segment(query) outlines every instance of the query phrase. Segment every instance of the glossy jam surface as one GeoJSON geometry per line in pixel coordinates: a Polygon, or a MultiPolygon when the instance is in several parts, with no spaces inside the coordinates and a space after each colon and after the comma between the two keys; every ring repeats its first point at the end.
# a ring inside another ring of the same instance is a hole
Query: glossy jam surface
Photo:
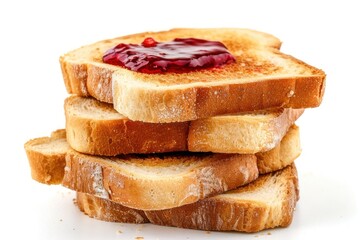
{"type": "Polygon", "coordinates": [[[103,62],[114,65],[121,66],[134,71],[145,73],[184,72],[206,68],[220,67],[222,65],[235,62],[235,59],[221,42],[192,38],[177,38],[169,42],[158,42],[151,38],[146,38],[141,45],[135,44],[125,44],[121,43],[106,52],[103,57],[103,62]]]}

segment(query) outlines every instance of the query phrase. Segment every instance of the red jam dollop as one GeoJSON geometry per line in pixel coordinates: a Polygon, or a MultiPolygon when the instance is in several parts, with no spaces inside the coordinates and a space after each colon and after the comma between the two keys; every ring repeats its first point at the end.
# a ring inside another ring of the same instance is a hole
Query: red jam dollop
{"type": "Polygon", "coordinates": [[[222,66],[222,65],[235,62],[235,59],[221,42],[192,38],[177,38],[169,42],[158,42],[151,38],[146,38],[141,45],[135,44],[127,44],[121,43],[105,52],[102,62],[114,65],[121,66],[134,71],[145,73],[184,72],[206,68],[210,68],[222,66]]]}

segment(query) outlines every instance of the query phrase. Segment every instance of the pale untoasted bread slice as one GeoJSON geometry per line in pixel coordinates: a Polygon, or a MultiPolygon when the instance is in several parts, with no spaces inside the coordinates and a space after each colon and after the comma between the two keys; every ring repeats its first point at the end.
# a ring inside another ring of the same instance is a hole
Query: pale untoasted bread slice
{"type": "Polygon", "coordinates": [[[174,29],[169,31],[159,32],[148,32],[101,41],[72,51],[62,56],[60,60],[63,76],[68,92],[84,96],[92,96],[101,101],[113,103],[116,110],[133,120],[148,122],[180,122],[224,114],[273,108],[284,107],[300,108],[317,107],[321,102],[325,85],[325,76],[324,72],[288,55],[283,54],[279,50],[281,44],[278,39],[268,34],[246,29],[174,29]],[[158,41],[170,41],[177,37],[184,38],[192,37],[223,42],[236,59],[236,63],[225,65],[219,68],[206,69],[182,74],[176,73],[152,74],[139,73],[123,68],[103,63],[102,56],[109,49],[120,43],[140,43],[147,37],[152,37],[158,41]]]}
{"type": "Polygon", "coordinates": [[[72,148],[80,152],[95,155],[114,156],[119,154],[140,153],[170,152],[177,151],[209,152],[228,153],[254,153],[268,151],[278,145],[289,128],[303,113],[303,109],[281,109],[264,112],[227,115],[196,120],[191,122],[165,123],[147,123],[130,120],[113,109],[112,105],[100,102],[92,98],[87,98],[72,96],[65,100],[65,107],[67,139],[72,148]]]}
{"type": "Polygon", "coordinates": [[[292,221],[295,206],[299,196],[297,174],[294,164],[276,172],[267,174],[261,176],[256,180],[248,185],[216,196],[201,200],[195,203],[172,209],[157,211],[141,211],[125,207],[112,201],[87,194],[81,193],[77,193],[77,202],[80,209],[89,216],[102,220],[116,222],[129,222],[144,223],[149,221],[155,224],[187,228],[207,230],[230,231],[255,232],[271,228],[288,226],[292,221]]]}

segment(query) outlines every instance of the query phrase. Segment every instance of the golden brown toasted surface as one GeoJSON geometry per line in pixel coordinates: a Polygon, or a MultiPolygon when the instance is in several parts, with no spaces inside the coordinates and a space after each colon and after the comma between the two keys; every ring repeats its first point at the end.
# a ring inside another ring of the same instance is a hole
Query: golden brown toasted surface
{"type": "MultiPolygon", "coordinates": [[[[312,67],[288,55],[283,54],[278,50],[281,44],[279,40],[271,35],[246,29],[173,29],[173,30],[161,32],[151,32],[122,37],[106,40],[89,45],[66,54],[62,57],[68,61],[75,61],[87,63],[93,62],[102,65],[109,65],[102,62],[102,57],[105,51],[115,46],[120,43],[127,43],[140,44],[147,37],[152,37],[159,41],[171,41],[176,37],[188,38],[192,37],[223,42],[236,59],[236,63],[231,64],[218,68],[206,69],[185,73],[144,74],[124,69],[125,72],[131,72],[135,78],[144,83],[149,83],[155,85],[173,85],[193,83],[232,81],[239,81],[244,83],[268,76],[272,79],[274,75],[279,78],[291,76],[318,75],[323,75],[322,71],[312,67]]],[[[121,68],[116,69],[121,70],[121,68]]]]}
{"type": "Polygon", "coordinates": [[[265,54],[263,48],[259,50],[249,50],[245,53],[241,53],[240,55],[235,55],[236,61],[237,62],[217,68],[199,70],[186,73],[181,73],[147,74],[135,72],[127,72],[130,70],[122,69],[118,69],[120,74],[122,73],[124,77],[129,77],[130,74],[134,81],[138,80],[138,81],[146,84],[150,84],[154,86],[169,86],[179,85],[176,87],[181,87],[181,85],[192,84],[192,86],[197,86],[202,85],[205,83],[219,84],[223,83],[227,84],[238,83],[246,83],[260,81],[264,81],[268,79],[284,79],[289,77],[320,76],[325,74],[320,70],[312,67],[299,60],[287,55],[281,53],[276,49],[269,49],[272,51],[265,54]]]}

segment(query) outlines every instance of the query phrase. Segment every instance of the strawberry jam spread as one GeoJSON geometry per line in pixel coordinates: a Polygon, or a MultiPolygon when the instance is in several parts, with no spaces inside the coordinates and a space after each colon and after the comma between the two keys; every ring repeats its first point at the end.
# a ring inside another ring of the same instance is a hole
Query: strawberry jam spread
{"type": "Polygon", "coordinates": [[[141,45],[135,44],[127,44],[121,43],[107,51],[103,57],[103,62],[108,64],[117,65],[135,71],[145,73],[184,72],[206,68],[219,67],[222,65],[235,62],[235,59],[221,42],[192,38],[177,38],[169,42],[158,42],[151,38],[146,38],[141,45]]]}

